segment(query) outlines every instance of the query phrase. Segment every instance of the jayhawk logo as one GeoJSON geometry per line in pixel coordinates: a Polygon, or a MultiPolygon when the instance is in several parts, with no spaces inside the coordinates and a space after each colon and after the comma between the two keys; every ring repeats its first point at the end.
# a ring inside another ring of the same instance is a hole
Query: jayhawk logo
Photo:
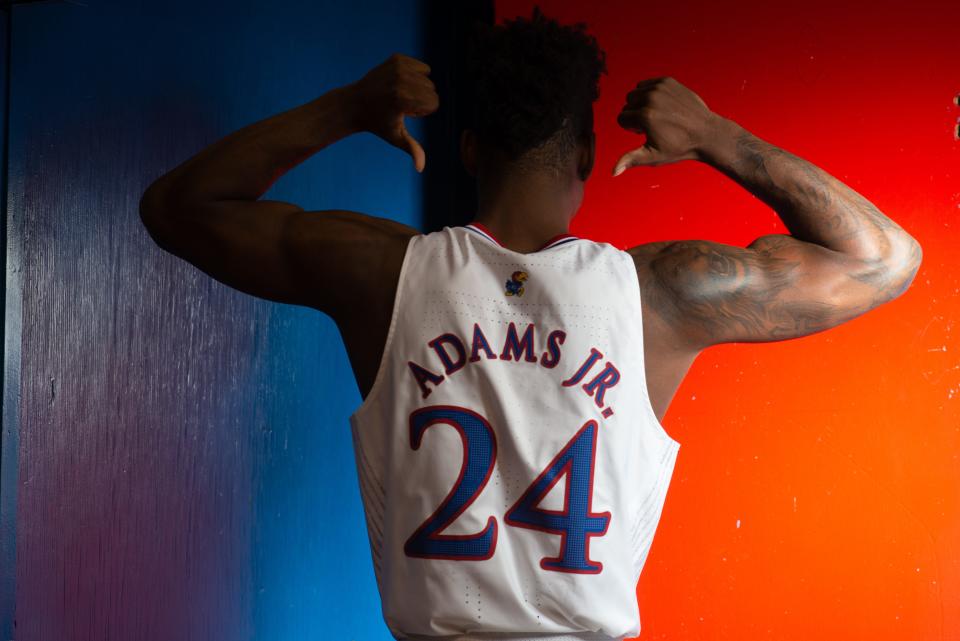
{"type": "Polygon", "coordinates": [[[522,296],[524,292],[524,288],[523,284],[528,278],[528,274],[523,271],[514,271],[510,278],[505,284],[506,289],[505,294],[508,296],[522,296]]]}

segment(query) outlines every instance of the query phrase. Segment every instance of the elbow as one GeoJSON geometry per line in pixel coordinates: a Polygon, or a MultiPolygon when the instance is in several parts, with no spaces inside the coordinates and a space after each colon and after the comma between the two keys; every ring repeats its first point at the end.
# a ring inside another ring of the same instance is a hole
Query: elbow
{"type": "Polygon", "coordinates": [[[918,271],[922,262],[922,249],[918,241],[917,242],[914,238],[913,243],[913,251],[914,261],[913,270],[914,274],[918,271]]]}
{"type": "Polygon", "coordinates": [[[139,213],[141,221],[151,238],[160,248],[169,251],[170,243],[169,244],[170,213],[166,203],[165,193],[160,181],[156,181],[147,188],[142,195],[139,202],[139,213]]]}
{"type": "Polygon", "coordinates": [[[149,228],[151,223],[160,215],[163,209],[163,193],[159,180],[150,184],[141,196],[139,203],[139,212],[142,223],[149,228]]]}
{"type": "Polygon", "coordinates": [[[907,274],[909,281],[912,281],[921,266],[923,257],[922,249],[918,241],[911,237],[909,239],[897,254],[897,257],[894,262],[894,269],[899,273],[907,274]]]}
{"type": "Polygon", "coordinates": [[[922,249],[919,243],[911,237],[908,242],[902,245],[889,264],[888,271],[892,292],[891,299],[901,296],[912,284],[922,263],[922,249]]]}
{"type": "Polygon", "coordinates": [[[881,255],[876,261],[877,268],[888,274],[895,276],[900,275],[915,275],[922,262],[922,248],[916,239],[905,233],[901,233],[888,239],[888,243],[881,255]]]}

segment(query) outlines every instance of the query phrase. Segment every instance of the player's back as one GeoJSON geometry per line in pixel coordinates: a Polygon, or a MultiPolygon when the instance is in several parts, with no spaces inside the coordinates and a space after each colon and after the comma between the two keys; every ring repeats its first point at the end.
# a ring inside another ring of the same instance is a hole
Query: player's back
{"type": "Polygon", "coordinates": [[[538,251],[524,255],[501,246],[482,225],[475,223],[411,237],[403,263],[383,357],[371,391],[350,420],[375,572],[386,623],[396,638],[603,640],[636,636],[641,631],[635,589],[659,520],[679,446],[660,426],[648,398],[645,376],[640,289],[632,257],[614,246],[566,235],[554,238],[538,251]]]}

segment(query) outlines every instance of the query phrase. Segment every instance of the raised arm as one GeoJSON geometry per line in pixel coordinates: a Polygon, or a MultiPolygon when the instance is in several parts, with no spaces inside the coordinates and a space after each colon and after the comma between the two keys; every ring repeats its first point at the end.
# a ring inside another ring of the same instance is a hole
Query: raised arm
{"type": "Polygon", "coordinates": [[[921,248],[916,240],[857,192],[811,163],[758,138],[733,121],[711,112],[699,97],[671,77],[642,82],[630,95],[619,120],[624,127],[648,133],[646,146],[623,155],[617,166],[657,165],[687,159],[701,160],[724,173],[774,209],[791,233],[762,235],[744,248],[703,240],[660,241],[631,248],[648,301],[689,347],[696,350],[719,343],[776,341],[803,336],[833,327],[858,316],[902,294],[914,279],[921,262],[921,248]]]}
{"type": "Polygon", "coordinates": [[[140,215],[148,231],[160,247],[189,262],[217,280],[252,295],[279,302],[312,306],[342,321],[355,307],[368,303],[367,293],[385,285],[384,278],[395,273],[409,237],[418,231],[390,219],[341,210],[305,211],[297,204],[259,199],[281,175],[319,150],[353,133],[368,131],[412,155],[419,172],[425,165],[424,151],[405,129],[404,115],[425,115],[437,109],[438,100],[424,62],[396,53],[355,83],[336,88],[305,104],[247,126],[212,144],[151,184],[140,199],[140,215]]]}

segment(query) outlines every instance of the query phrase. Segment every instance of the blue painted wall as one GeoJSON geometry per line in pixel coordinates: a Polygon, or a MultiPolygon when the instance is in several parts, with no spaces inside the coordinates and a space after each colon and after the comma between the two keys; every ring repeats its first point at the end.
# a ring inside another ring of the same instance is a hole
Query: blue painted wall
{"type": "MultiPolygon", "coordinates": [[[[337,328],[329,318],[313,310],[263,301],[231,289],[155,246],[140,223],[137,207],[141,193],[156,177],[227,133],[354,80],[395,51],[420,57],[420,8],[417,2],[99,1],[19,5],[12,9],[8,230],[13,253],[24,265],[13,277],[23,294],[19,307],[8,306],[7,341],[23,346],[19,379],[4,379],[4,421],[15,420],[19,436],[16,487],[16,640],[63,640],[318,639],[372,641],[391,638],[381,618],[346,419],[361,400],[337,328]]],[[[364,132],[329,147],[280,179],[263,198],[292,201],[307,209],[348,208],[421,226],[421,180],[409,156],[364,132]]],[[[411,132],[422,140],[422,122],[410,121],[411,132]]]]}

